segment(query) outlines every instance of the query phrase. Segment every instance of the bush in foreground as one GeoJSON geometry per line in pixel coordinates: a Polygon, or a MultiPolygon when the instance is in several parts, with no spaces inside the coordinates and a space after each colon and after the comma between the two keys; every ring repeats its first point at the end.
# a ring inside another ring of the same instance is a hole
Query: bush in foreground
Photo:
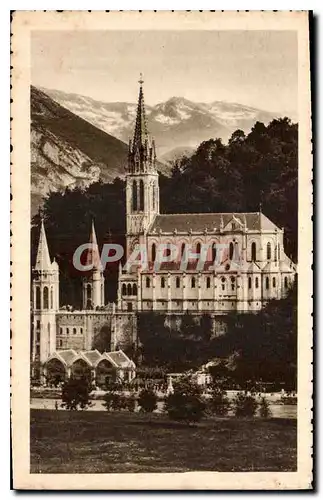
{"type": "Polygon", "coordinates": [[[230,409],[230,403],[227,397],[227,393],[219,387],[214,386],[211,390],[210,397],[208,404],[208,408],[211,414],[214,414],[218,416],[226,416],[230,409]]]}
{"type": "Polygon", "coordinates": [[[85,409],[91,405],[90,398],[91,387],[88,380],[84,377],[80,378],[81,379],[71,378],[65,382],[62,388],[62,406],[69,410],[85,409]]]}
{"type": "Polygon", "coordinates": [[[272,413],[269,406],[268,400],[264,397],[261,400],[260,404],[259,413],[261,418],[270,418],[272,414],[272,413]]]}
{"type": "Polygon", "coordinates": [[[206,409],[206,405],[203,399],[200,387],[188,377],[186,377],[175,384],[173,393],[168,396],[166,400],[165,409],[170,419],[177,421],[183,421],[189,424],[192,422],[198,422],[203,418],[206,409]]]}
{"type": "Polygon", "coordinates": [[[236,417],[250,417],[255,416],[258,406],[258,404],[254,396],[243,393],[238,393],[234,400],[234,412],[236,417]]]}
{"type": "Polygon", "coordinates": [[[139,395],[138,402],[139,407],[146,413],[152,413],[157,407],[157,397],[155,393],[155,392],[150,389],[143,389],[140,393],[139,395]]]}

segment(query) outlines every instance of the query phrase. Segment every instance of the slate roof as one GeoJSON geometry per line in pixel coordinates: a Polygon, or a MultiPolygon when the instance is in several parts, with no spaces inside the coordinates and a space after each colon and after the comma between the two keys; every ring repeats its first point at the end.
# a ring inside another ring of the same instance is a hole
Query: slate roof
{"type": "Polygon", "coordinates": [[[261,212],[256,212],[254,213],[208,213],[186,214],[167,214],[157,215],[153,222],[149,232],[151,235],[154,231],[171,232],[175,230],[179,232],[189,232],[190,229],[194,232],[202,232],[206,229],[211,232],[215,229],[219,230],[222,223],[224,228],[234,216],[238,220],[244,225],[245,221],[248,230],[270,230],[275,231],[277,226],[273,223],[261,212]]]}
{"type": "Polygon", "coordinates": [[[102,357],[101,353],[97,350],[92,350],[90,351],[83,351],[82,353],[85,358],[89,361],[92,366],[96,365],[98,362],[102,357]]]}
{"type": "Polygon", "coordinates": [[[78,355],[76,351],[72,349],[67,349],[69,350],[63,350],[57,351],[57,353],[65,362],[68,366],[73,363],[74,359],[75,359],[79,356],[78,355]]]}
{"type": "Polygon", "coordinates": [[[119,350],[120,351],[115,351],[107,353],[107,357],[109,357],[118,367],[122,367],[126,366],[131,362],[129,358],[127,357],[123,351],[119,350]]]}
{"type": "Polygon", "coordinates": [[[70,367],[77,359],[84,359],[84,361],[88,361],[89,366],[94,367],[102,360],[106,359],[113,365],[117,368],[123,368],[130,367],[135,368],[134,362],[130,360],[122,350],[110,352],[108,353],[106,352],[102,354],[97,350],[86,351],[82,351],[78,352],[72,349],[68,349],[66,350],[61,350],[57,351],[50,356],[48,360],[55,358],[60,360],[64,362],[66,366],[70,367]]]}

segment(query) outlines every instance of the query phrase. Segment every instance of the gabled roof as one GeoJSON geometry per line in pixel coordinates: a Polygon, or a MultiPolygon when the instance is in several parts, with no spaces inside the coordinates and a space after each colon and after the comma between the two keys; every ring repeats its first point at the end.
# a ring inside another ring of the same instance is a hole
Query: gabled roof
{"type": "Polygon", "coordinates": [[[78,358],[78,354],[75,350],[71,349],[67,349],[69,350],[63,350],[57,351],[58,356],[63,359],[66,365],[69,366],[78,358]]]}
{"type": "Polygon", "coordinates": [[[65,366],[69,367],[73,365],[74,362],[80,359],[84,360],[87,364],[93,368],[97,366],[99,362],[103,360],[107,360],[116,368],[135,368],[135,364],[122,350],[114,351],[108,353],[106,352],[102,354],[97,350],[83,351],[78,352],[73,349],[64,350],[56,351],[48,358],[46,362],[48,362],[53,359],[57,359],[62,362],[65,366]]]}
{"type": "Polygon", "coordinates": [[[212,233],[215,229],[220,230],[221,226],[225,227],[234,218],[239,220],[244,225],[245,222],[248,230],[254,230],[258,231],[263,230],[269,230],[274,232],[277,226],[268,219],[265,215],[260,212],[254,213],[209,213],[187,214],[164,214],[156,216],[149,230],[149,234],[161,231],[166,233],[175,231],[188,233],[190,230],[194,232],[203,232],[206,230],[212,233]]]}
{"type": "Polygon", "coordinates": [[[292,267],[290,264],[291,261],[288,262],[284,261],[280,261],[279,264],[279,269],[281,272],[288,273],[294,273],[295,271],[295,266],[292,262],[292,267]]]}
{"type": "Polygon", "coordinates": [[[278,261],[270,261],[266,263],[266,264],[263,268],[263,272],[278,272],[279,270],[279,265],[278,261]]]}
{"type": "Polygon", "coordinates": [[[85,357],[92,366],[95,366],[102,358],[102,354],[97,350],[92,350],[88,351],[82,351],[83,357],[85,357]]]}
{"type": "Polygon", "coordinates": [[[253,272],[257,273],[261,272],[261,268],[260,267],[257,263],[253,261],[253,263],[252,261],[248,268],[248,272],[253,272]]]}
{"type": "Polygon", "coordinates": [[[117,350],[119,351],[113,351],[108,353],[104,353],[106,356],[116,367],[121,368],[129,366],[133,364],[133,362],[126,355],[122,350],[117,350]]]}

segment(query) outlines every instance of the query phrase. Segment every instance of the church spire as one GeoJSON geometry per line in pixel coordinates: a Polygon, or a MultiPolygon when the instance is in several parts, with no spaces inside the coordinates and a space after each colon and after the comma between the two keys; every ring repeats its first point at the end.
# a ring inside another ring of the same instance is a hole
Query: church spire
{"type": "Polygon", "coordinates": [[[134,135],[133,142],[133,150],[136,148],[144,148],[145,144],[145,141],[149,139],[148,137],[148,133],[146,119],[144,100],[143,85],[144,81],[141,73],[140,74],[140,78],[138,82],[140,84],[136,120],[134,135]]]}
{"type": "Polygon", "coordinates": [[[41,219],[41,223],[40,234],[37,252],[36,263],[34,269],[38,271],[51,271],[52,267],[49,253],[46,235],[44,225],[43,219],[41,219]]]}
{"type": "Polygon", "coordinates": [[[137,108],[136,119],[133,140],[129,142],[128,170],[132,173],[139,173],[155,171],[156,154],[154,141],[150,139],[148,132],[144,100],[143,85],[143,79],[142,74],[140,74],[139,85],[139,94],[137,108]]]}
{"type": "Polygon", "coordinates": [[[101,270],[101,263],[98,245],[97,240],[94,223],[93,219],[92,218],[92,223],[90,237],[89,242],[92,246],[91,249],[88,249],[86,257],[86,264],[84,265],[91,265],[93,266],[93,270],[101,270]]]}

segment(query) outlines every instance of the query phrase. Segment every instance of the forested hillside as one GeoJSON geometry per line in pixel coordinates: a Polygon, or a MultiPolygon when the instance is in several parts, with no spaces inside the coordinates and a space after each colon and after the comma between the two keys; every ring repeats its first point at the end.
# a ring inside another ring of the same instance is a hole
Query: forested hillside
{"type": "MultiPolygon", "coordinates": [[[[240,129],[233,133],[227,145],[224,145],[220,139],[211,139],[201,143],[194,154],[188,158],[183,158],[174,164],[171,177],[160,176],[161,213],[257,211],[261,208],[264,214],[279,226],[285,228],[285,246],[287,254],[297,261],[298,157],[298,127],[286,118],[272,121],[266,126],[258,121],[247,136],[240,129]]],[[[63,192],[51,193],[45,201],[43,211],[52,257],[57,257],[61,270],[61,281],[64,285],[61,295],[62,303],[67,302],[80,307],[81,293],[78,275],[72,266],[72,255],[78,245],[88,241],[91,218],[95,219],[98,240],[100,245],[108,241],[123,242],[125,233],[125,185],[123,180],[115,179],[114,183],[104,184],[99,182],[84,188],[67,189],[63,192]]],[[[114,300],[116,291],[116,273],[114,268],[110,268],[107,283],[107,299],[114,300]]],[[[34,256],[38,232],[39,213],[33,218],[32,251],[34,256]]]]}

